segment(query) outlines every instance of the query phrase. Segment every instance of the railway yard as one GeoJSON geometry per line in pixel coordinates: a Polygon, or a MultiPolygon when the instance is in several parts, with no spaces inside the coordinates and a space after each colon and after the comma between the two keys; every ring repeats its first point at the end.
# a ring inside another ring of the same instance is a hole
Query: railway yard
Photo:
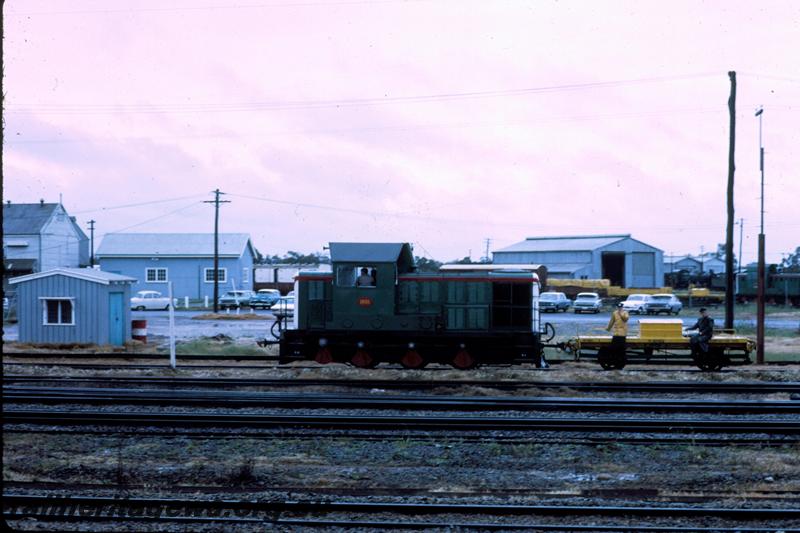
{"type": "Polygon", "coordinates": [[[272,355],[184,357],[176,371],[153,355],[86,354],[54,355],[21,352],[4,354],[4,515],[13,528],[28,530],[262,530],[267,527],[296,531],[336,528],[352,530],[716,531],[800,531],[800,368],[796,364],[739,366],[706,373],[687,365],[635,365],[619,371],[602,371],[596,363],[570,360],[541,370],[529,365],[485,367],[467,372],[436,364],[417,372],[387,363],[371,370],[301,361],[280,366],[272,355]]]}

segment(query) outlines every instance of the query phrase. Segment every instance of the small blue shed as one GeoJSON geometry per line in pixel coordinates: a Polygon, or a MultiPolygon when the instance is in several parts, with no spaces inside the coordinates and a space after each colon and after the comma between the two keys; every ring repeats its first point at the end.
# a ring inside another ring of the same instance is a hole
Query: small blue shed
{"type": "Polygon", "coordinates": [[[121,345],[131,338],[131,322],[130,307],[131,285],[137,279],[89,268],[59,268],[47,271],[14,278],[8,281],[17,288],[17,314],[19,322],[19,342],[63,344],[83,343],[121,345]]]}

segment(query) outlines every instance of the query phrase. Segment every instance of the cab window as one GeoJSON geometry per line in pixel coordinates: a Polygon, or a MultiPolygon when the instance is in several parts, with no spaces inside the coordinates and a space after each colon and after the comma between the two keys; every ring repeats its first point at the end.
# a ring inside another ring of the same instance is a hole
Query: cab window
{"type": "Polygon", "coordinates": [[[337,285],[341,286],[358,287],[364,288],[367,287],[376,287],[377,283],[377,272],[374,265],[360,265],[353,267],[339,267],[337,271],[337,285]]]}

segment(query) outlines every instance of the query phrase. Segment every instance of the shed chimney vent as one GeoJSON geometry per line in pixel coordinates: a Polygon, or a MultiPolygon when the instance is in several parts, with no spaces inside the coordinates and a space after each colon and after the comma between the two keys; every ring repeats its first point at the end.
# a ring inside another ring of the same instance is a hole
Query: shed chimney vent
{"type": "Polygon", "coordinates": [[[44,199],[40,199],[40,206],[43,207],[44,205],[44,199]]]}

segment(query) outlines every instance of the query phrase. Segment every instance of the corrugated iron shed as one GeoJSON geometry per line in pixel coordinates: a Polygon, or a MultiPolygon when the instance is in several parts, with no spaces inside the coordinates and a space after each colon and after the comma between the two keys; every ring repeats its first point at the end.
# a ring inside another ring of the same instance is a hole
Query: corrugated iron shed
{"type": "MultiPolygon", "coordinates": [[[[214,253],[214,235],[209,233],[119,233],[105,235],[95,255],[99,257],[149,257],[153,256],[168,257],[212,257],[214,253]]],[[[245,251],[248,246],[252,248],[249,235],[245,233],[220,233],[219,238],[219,256],[240,257],[245,251]]]]}
{"type": "Polygon", "coordinates": [[[591,251],[604,246],[614,243],[623,239],[630,238],[631,234],[613,235],[578,236],[558,237],[532,237],[526,238],[526,240],[496,251],[497,252],[536,252],[559,251],[591,251]]]}

